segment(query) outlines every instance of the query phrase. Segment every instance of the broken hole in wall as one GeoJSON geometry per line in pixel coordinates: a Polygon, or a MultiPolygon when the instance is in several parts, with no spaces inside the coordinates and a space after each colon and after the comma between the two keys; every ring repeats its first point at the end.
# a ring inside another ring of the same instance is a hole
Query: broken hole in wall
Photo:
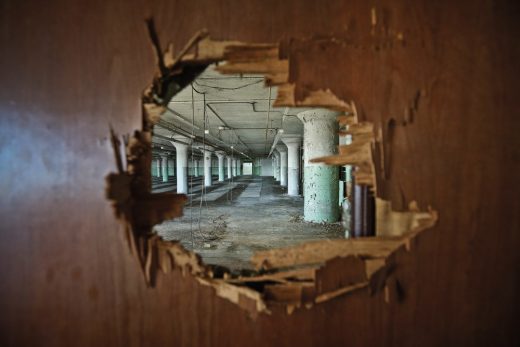
{"type": "Polygon", "coordinates": [[[388,202],[376,200],[378,226],[387,236],[344,240],[344,230],[337,220],[340,206],[339,184],[327,186],[336,196],[325,203],[306,202],[311,186],[338,176],[340,166],[349,165],[355,168],[351,175],[357,184],[377,197],[377,176],[385,168],[377,154],[384,150],[381,138],[373,124],[360,120],[354,102],[341,101],[329,90],[309,91],[301,101],[295,97],[295,86],[289,77],[289,58],[282,56],[277,44],[253,44],[213,41],[205,31],[198,32],[175,57],[171,46],[163,52],[151,22],[147,26],[157,57],[157,74],[143,95],[143,128],[125,141],[111,129],[118,173],[108,175],[107,196],[112,200],[117,215],[124,225],[130,249],[139,261],[147,282],[153,287],[159,275],[178,269],[185,275],[195,276],[201,284],[213,287],[218,295],[240,305],[254,316],[282,305],[289,313],[297,307],[308,307],[359,290],[368,290],[374,295],[386,287],[386,279],[393,271],[392,254],[399,251],[411,251],[413,238],[421,231],[432,226],[437,220],[436,211],[420,212],[414,204],[408,212],[393,212],[388,202]],[[282,234],[290,223],[307,228],[323,228],[326,241],[316,240],[316,233],[297,238],[291,233],[282,234]],[[317,208],[335,207],[335,219],[323,225],[305,222],[320,213],[317,208]],[[270,222],[276,214],[283,223],[278,234],[272,232],[270,222]],[[286,188],[282,183],[284,166],[272,163],[282,162],[283,152],[287,153],[286,188]],[[337,136],[349,136],[350,143],[337,146],[337,136]],[[324,111],[331,120],[323,127],[318,126],[324,111]],[[260,209],[263,188],[271,190],[260,209]],[[335,234],[330,225],[337,227],[337,239],[333,241],[328,233],[335,234]],[[293,215],[284,210],[292,206],[301,213],[293,215]],[[332,151],[329,137],[320,135],[320,131],[332,134],[332,151]],[[242,253],[251,259],[246,262],[235,255],[242,253]],[[244,164],[250,164],[252,170],[244,175],[244,164]],[[308,136],[316,136],[319,141],[305,142],[308,136]],[[267,230],[265,240],[258,239],[258,234],[267,230]],[[217,262],[214,254],[219,251],[222,255],[217,262]],[[244,239],[249,248],[244,253],[244,239]]]}
{"type": "MultiPolygon", "coordinates": [[[[182,90],[169,101],[164,112],[153,128],[152,143],[152,192],[171,191],[188,195],[188,201],[184,207],[184,216],[155,226],[154,230],[164,239],[179,240],[185,248],[196,251],[207,264],[222,266],[238,273],[242,270],[254,270],[254,265],[249,260],[255,252],[294,245],[302,242],[343,238],[345,233],[340,222],[339,180],[337,167],[305,163],[303,140],[304,125],[298,117],[305,115],[330,117],[321,130],[328,146],[322,146],[320,153],[333,154],[337,152],[337,131],[336,112],[306,107],[273,107],[277,93],[277,86],[265,86],[265,75],[249,73],[220,73],[227,70],[226,62],[210,65],[191,84],[182,90]],[[305,203],[307,194],[319,202],[305,203]],[[310,165],[321,170],[311,173],[310,165]],[[247,164],[255,167],[246,173],[247,164]]],[[[312,128],[320,125],[313,119],[312,128]]]]}

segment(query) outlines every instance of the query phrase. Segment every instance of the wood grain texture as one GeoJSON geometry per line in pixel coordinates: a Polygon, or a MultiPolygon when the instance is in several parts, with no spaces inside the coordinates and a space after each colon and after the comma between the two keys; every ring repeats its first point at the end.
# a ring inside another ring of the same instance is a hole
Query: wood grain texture
{"type": "Polygon", "coordinates": [[[512,346],[520,343],[514,322],[519,313],[520,215],[517,182],[520,159],[519,81],[518,5],[511,1],[336,1],[162,1],[6,1],[0,3],[0,152],[2,196],[0,200],[0,345],[5,346],[295,346],[432,346],[447,345],[512,346]],[[172,42],[175,54],[203,27],[216,39],[262,43],[284,42],[290,82],[295,84],[294,98],[304,101],[308,91],[329,90],[343,101],[355,100],[361,120],[383,125],[394,122],[388,175],[377,184],[379,195],[402,210],[414,199],[423,210],[429,204],[439,210],[440,222],[410,245],[410,251],[395,253],[393,279],[398,281],[401,300],[386,302],[383,291],[373,296],[366,287],[316,306],[294,310],[290,316],[282,309],[252,319],[246,311],[216,295],[213,289],[176,270],[167,276],[159,276],[156,289],[147,288],[136,260],[131,256],[123,234],[104,195],[104,177],[115,168],[108,133],[110,123],[118,133],[129,134],[141,127],[140,96],[154,74],[155,63],[143,20],[153,14],[161,42],[172,42]],[[376,25],[372,25],[371,12],[376,13],[376,25]]]}

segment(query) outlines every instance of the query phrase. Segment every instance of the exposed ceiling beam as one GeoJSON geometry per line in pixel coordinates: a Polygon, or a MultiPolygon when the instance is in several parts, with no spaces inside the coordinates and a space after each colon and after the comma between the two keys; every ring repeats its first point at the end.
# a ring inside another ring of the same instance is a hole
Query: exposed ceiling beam
{"type": "MultiPolygon", "coordinates": [[[[225,126],[229,128],[234,130],[234,128],[230,127],[218,114],[211,106],[210,103],[206,103],[206,105],[214,114],[224,125],[225,126]]],[[[236,132],[235,133],[235,134],[238,140],[252,153],[251,149],[247,146],[236,132]]]]}

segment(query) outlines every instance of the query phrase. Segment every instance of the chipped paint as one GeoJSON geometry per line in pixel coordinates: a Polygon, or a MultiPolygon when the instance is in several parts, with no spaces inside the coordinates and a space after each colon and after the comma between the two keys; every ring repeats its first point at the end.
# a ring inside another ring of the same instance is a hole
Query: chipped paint
{"type": "Polygon", "coordinates": [[[338,221],[339,215],[339,207],[337,202],[339,191],[338,180],[339,182],[339,173],[337,168],[323,165],[310,165],[304,167],[304,220],[310,222],[322,223],[323,222],[332,223],[338,221]]]}
{"type": "Polygon", "coordinates": [[[325,109],[313,109],[299,114],[298,117],[304,124],[304,221],[320,223],[325,222],[331,223],[337,221],[339,217],[339,207],[337,202],[339,194],[339,172],[338,168],[325,165],[321,163],[311,163],[312,158],[336,154],[338,142],[338,126],[335,118],[341,113],[325,109]]]}

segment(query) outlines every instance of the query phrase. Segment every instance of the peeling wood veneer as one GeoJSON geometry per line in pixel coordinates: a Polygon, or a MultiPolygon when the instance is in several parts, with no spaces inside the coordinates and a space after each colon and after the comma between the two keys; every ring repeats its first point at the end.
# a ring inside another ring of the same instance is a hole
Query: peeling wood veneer
{"type": "Polygon", "coordinates": [[[337,97],[330,89],[322,90],[311,90],[306,92],[306,94],[302,100],[297,100],[295,96],[295,85],[290,83],[283,83],[278,88],[278,94],[273,106],[276,107],[281,107],[289,105],[296,107],[317,107],[318,104],[321,107],[343,112],[351,112],[352,110],[350,105],[337,97]]]}
{"type": "Polygon", "coordinates": [[[309,160],[313,163],[324,163],[330,165],[350,165],[355,166],[354,176],[357,184],[366,185],[376,192],[375,162],[374,153],[376,147],[379,143],[375,135],[374,125],[369,122],[359,122],[355,104],[351,101],[350,108],[351,112],[346,115],[341,115],[337,118],[339,125],[339,135],[351,135],[352,139],[351,144],[338,146],[338,154],[324,157],[316,158],[309,160]]]}
{"type": "Polygon", "coordinates": [[[226,61],[217,67],[221,73],[263,73],[266,77],[266,86],[279,85],[279,91],[275,106],[289,106],[323,107],[342,111],[344,114],[338,117],[342,133],[353,135],[353,144],[339,147],[339,155],[313,160],[335,165],[357,165],[356,180],[376,188],[373,149],[377,141],[372,123],[359,121],[355,104],[342,101],[329,90],[305,91],[299,100],[295,95],[296,84],[289,82],[289,59],[281,59],[278,44],[247,44],[234,41],[213,41],[205,30],[196,33],[175,58],[171,45],[163,54],[151,19],[147,23],[159,67],[151,85],[145,89],[142,99],[143,129],[135,132],[126,145],[126,169],[119,151],[120,141],[112,129],[111,135],[118,172],[107,176],[107,197],[112,201],[117,217],[124,225],[130,250],[138,259],[147,283],[154,287],[159,271],[166,275],[178,268],[184,276],[194,276],[199,283],[212,288],[218,296],[237,304],[254,318],[260,313],[270,314],[272,306],[284,305],[289,315],[298,307],[310,307],[359,290],[367,290],[373,295],[379,291],[389,292],[386,283],[395,266],[392,260],[397,252],[411,252],[413,241],[419,232],[434,225],[438,214],[432,210],[420,213],[413,205],[405,218],[395,217],[388,204],[380,218],[393,220],[392,230],[399,230],[403,236],[311,242],[287,248],[258,252],[250,259],[258,271],[248,276],[233,276],[227,272],[217,278],[211,266],[205,265],[196,253],[184,249],[179,242],[164,240],[151,231],[154,225],[181,215],[186,196],[168,193],[150,194],[151,132],[154,124],[159,121],[171,96],[187,85],[210,63],[226,61]]]}

